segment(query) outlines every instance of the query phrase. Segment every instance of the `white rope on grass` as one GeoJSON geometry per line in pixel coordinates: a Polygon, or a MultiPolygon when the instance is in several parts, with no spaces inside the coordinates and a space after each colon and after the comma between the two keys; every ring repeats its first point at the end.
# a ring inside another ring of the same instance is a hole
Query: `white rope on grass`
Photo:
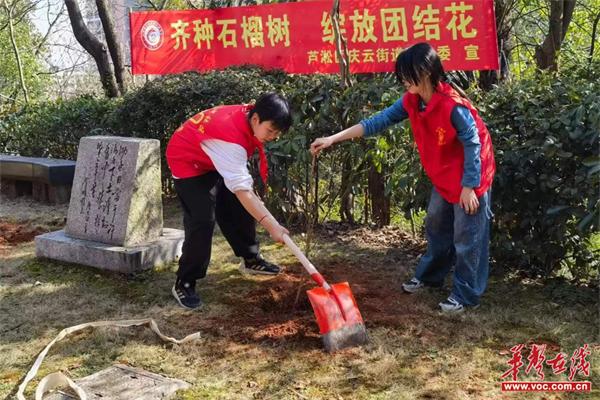
{"type": "MultiPolygon", "coordinates": [[[[104,327],[108,326],[115,327],[126,327],[148,325],[162,340],[176,344],[183,344],[190,341],[199,339],[201,333],[197,332],[189,335],[180,340],[165,335],[161,333],[154,319],[149,318],[139,319],[112,321],[98,321],[81,324],[63,329],[40,353],[18,389],[17,396],[18,400],[26,400],[24,392],[28,384],[36,375],[42,363],[50,348],[56,343],[72,333],[88,328],[104,327]]],[[[35,394],[35,400],[42,400],[44,395],[49,391],[61,387],[70,387],[77,395],[80,400],[87,400],[86,394],[76,383],[60,372],[56,372],[48,375],[43,378],[38,385],[35,394]]]]}

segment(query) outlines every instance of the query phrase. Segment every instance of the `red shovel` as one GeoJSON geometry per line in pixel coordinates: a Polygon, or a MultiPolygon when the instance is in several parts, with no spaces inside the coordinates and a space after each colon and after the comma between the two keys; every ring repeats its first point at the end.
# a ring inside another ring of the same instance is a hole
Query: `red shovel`
{"type": "Polygon", "coordinates": [[[347,282],[330,285],[317,270],[288,235],[284,235],[283,240],[293,253],[297,257],[319,287],[307,291],[308,297],[314,311],[325,348],[329,353],[346,347],[365,344],[368,340],[364,323],[355,299],[347,282]]]}

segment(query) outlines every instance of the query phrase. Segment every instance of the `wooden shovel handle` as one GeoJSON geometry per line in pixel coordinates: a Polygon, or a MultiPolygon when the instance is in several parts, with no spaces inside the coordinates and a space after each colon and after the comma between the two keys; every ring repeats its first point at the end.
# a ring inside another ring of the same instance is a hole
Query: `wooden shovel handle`
{"type": "Polygon", "coordinates": [[[306,270],[311,276],[314,281],[320,286],[324,288],[328,291],[330,290],[330,286],[310,261],[306,257],[300,249],[287,234],[283,234],[283,240],[284,242],[295,256],[297,257],[306,270]]]}

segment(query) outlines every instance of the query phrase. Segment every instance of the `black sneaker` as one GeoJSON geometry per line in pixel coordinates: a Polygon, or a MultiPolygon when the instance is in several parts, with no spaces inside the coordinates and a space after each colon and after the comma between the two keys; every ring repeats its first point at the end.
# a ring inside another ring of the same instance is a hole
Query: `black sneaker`
{"type": "Polygon", "coordinates": [[[239,268],[242,273],[256,274],[271,275],[276,275],[280,273],[280,267],[263,259],[262,256],[259,255],[254,258],[248,259],[243,258],[239,268]]]}
{"type": "Polygon", "coordinates": [[[194,309],[199,307],[202,303],[200,299],[195,290],[195,282],[187,282],[183,281],[178,278],[172,288],[172,293],[175,298],[182,307],[188,309],[194,309]]]}

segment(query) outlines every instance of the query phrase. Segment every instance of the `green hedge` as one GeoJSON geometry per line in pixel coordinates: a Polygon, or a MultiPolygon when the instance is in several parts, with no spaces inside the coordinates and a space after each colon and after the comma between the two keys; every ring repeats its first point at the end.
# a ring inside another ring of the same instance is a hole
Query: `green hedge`
{"type": "Polygon", "coordinates": [[[496,217],[493,254],[504,265],[525,270],[532,274],[548,275],[562,264],[567,266],[575,277],[584,277],[597,272],[598,256],[591,253],[589,241],[592,233],[598,230],[598,219],[600,215],[599,190],[600,80],[593,78],[558,78],[548,75],[541,75],[534,79],[505,85],[485,95],[479,106],[493,136],[498,170],[493,191],[493,200],[496,217]]]}
{"type": "MultiPolygon", "coordinates": [[[[564,266],[576,278],[589,277],[597,273],[598,259],[590,252],[589,239],[598,229],[599,205],[598,200],[600,109],[600,78],[592,73],[571,70],[571,76],[558,78],[548,75],[504,85],[492,91],[475,97],[475,102],[490,129],[495,147],[498,169],[493,191],[494,225],[492,243],[495,264],[506,270],[518,270],[530,275],[548,275],[564,266]]],[[[286,217],[301,214],[310,199],[307,193],[310,174],[310,156],[306,148],[314,138],[336,132],[389,105],[402,94],[391,75],[361,76],[353,88],[341,89],[338,77],[325,75],[291,76],[276,72],[268,73],[256,68],[237,68],[206,74],[189,73],[167,76],[154,80],[118,101],[85,97],[30,106],[16,113],[0,119],[0,151],[30,156],[43,156],[75,159],[78,140],[85,135],[104,134],[160,139],[163,148],[174,130],[187,118],[199,110],[219,105],[251,101],[263,91],[281,91],[289,98],[294,110],[294,126],[286,136],[268,145],[271,166],[270,183],[272,190],[266,198],[270,208],[286,217]]],[[[339,145],[320,158],[320,177],[321,205],[329,207],[340,206],[332,196],[341,189],[341,175],[345,172],[351,190],[360,199],[368,186],[367,171],[373,165],[385,175],[387,193],[391,194],[394,207],[408,216],[425,208],[429,193],[429,185],[423,173],[406,124],[402,124],[374,139],[339,145]]],[[[169,174],[163,163],[165,189],[169,186],[169,174]]]]}
{"type": "Polygon", "coordinates": [[[110,115],[119,104],[118,100],[84,96],[72,99],[33,104],[27,106],[15,113],[0,118],[0,152],[25,156],[76,159],[79,140],[85,136],[97,134],[112,134],[108,120],[110,115]]]}

